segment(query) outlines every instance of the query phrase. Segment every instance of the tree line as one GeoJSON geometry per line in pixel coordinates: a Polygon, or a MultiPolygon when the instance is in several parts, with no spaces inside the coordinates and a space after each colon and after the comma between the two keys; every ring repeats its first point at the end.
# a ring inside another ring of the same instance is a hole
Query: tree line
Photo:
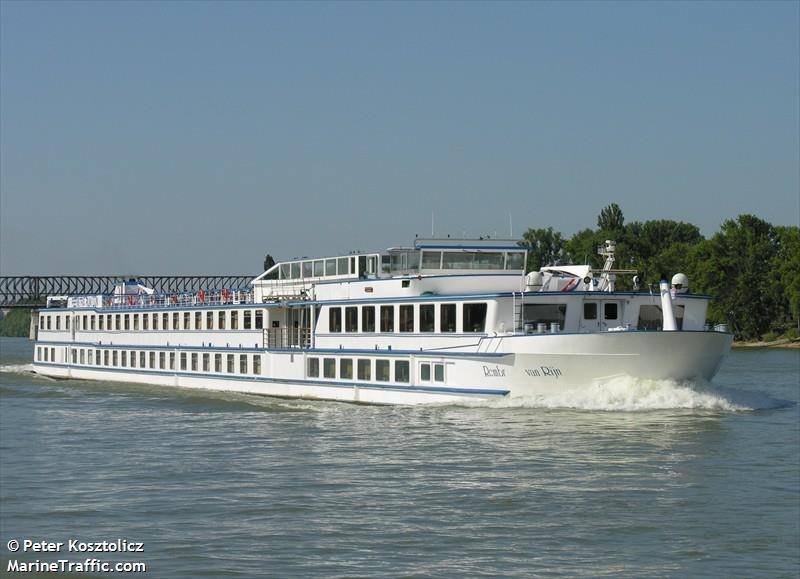
{"type": "MultiPolygon", "coordinates": [[[[714,297],[709,307],[709,322],[727,323],[738,339],[748,340],[769,339],[782,335],[792,338],[800,337],[800,228],[795,226],[775,226],[753,215],[746,214],[724,221],[719,230],[706,239],[696,225],[679,221],[657,220],[626,222],[619,206],[613,203],[600,211],[595,229],[584,229],[567,238],[551,227],[526,230],[520,243],[530,248],[527,269],[532,272],[546,265],[573,264],[589,264],[596,268],[601,268],[603,259],[596,250],[607,239],[616,240],[616,268],[637,270],[644,287],[657,285],[661,278],[680,272],[689,275],[690,292],[708,294],[714,297]]],[[[632,278],[625,276],[617,281],[617,289],[631,289],[632,278]]]]}

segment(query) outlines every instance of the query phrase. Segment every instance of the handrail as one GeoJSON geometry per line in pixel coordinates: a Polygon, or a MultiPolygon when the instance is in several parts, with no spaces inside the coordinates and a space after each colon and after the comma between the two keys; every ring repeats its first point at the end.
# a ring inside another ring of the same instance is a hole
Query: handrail
{"type": "Polygon", "coordinates": [[[307,328],[293,327],[285,327],[281,328],[265,328],[263,331],[263,340],[264,348],[269,349],[288,349],[292,348],[305,349],[310,348],[311,342],[311,330],[307,328]]]}

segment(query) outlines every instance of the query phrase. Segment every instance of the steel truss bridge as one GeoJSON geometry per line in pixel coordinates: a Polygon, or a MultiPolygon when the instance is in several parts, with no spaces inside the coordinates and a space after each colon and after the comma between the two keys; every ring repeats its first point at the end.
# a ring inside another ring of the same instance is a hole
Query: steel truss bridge
{"type": "Polygon", "coordinates": [[[45,306],[47,296],[84,294],[93,295],[113,293],[115,286],[128,280],[134,279],[147,287],[152,288],[158,293],[192,293],[204,289],[234,289],[247,288],[256,275],[217,275],[195,276],[146,276],[0,276],[0,308],[36,308],[45,306]]]}

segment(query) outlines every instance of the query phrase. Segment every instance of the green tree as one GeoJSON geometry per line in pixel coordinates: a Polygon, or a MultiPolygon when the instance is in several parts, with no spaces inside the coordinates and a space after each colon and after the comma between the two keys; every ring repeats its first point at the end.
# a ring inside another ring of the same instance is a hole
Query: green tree
{"type": "Polygon", "coordinates": [[[620,207],[615,203],[611,203],[611,204],[602,209],[597,220],[597,226],[601,231],[614,232],[620,232],[624,231],[624,216],[620,207]]]}
{"type": "Polygon", "coordinates": [[[669,275],[686,270],[688,266],[688,256],[692,248],[703,240],[698,227],[692,224],[667,220],[652,220],[644,222],[632,222],[626,226],[622,240],[631,268],[638,270],[645,283],[657,283],[662,274],[669,275]]]}
{"type": "Polygon", "coordinates": [[[690,280],[696,290],[714,296],[709,308],[709,319],[716,322],[728,322],[739,339],[759,339],[761,335],[769,331],[779,309],[780,297],[780,285],[772,273],[772,264],[777,252],[776,233],[773,225],[752,215],[741,215],[735,220],[727,220],[713,237],[697,245],[689,260],[690,280]]]}
{"type": "Polygon", "coordinates": [[[554,231],[552,227],[548,227],[545,229],[528,229],[523,235],[523,239],[520,243],[529,247],[527,267],[527,271],[538,271],[542,266],[559,264],[565,256],[565,241],[560,232],[554,231]]]}
{"type": "Polygon", "coordinates": [[[569,263],[590,265],[597,267],[602,265],[601,259],[597,254],[597,248],[603,243],[604,239],[603,234],[587,228],[576,233],[565,243],[566,259],[569,263]]]}
{"type": "Polygon", "coordinates": [[[0,321],[0,336],[13,337],[28,337],[30,329],[30,310],[21,308],[19,309],[13,309],[4,317],[0,321]]]}
{"type": "Polygon", "coordinates": [[[777,251],[773,263],[773,274],[779,281],[782,292],[782,300],[785,313],[785,321],[792,323],[800,331],[800,227],[792,226],[787,227],[779,226],[775,228],[777,243],[777,251]]]}
{"type": "Polygon", "coordinates": [[[263,271],[266,271],[275,265],[275,261],[273,257],[269,254],[268,253],[265,257],[263,265],[263,271]]]}

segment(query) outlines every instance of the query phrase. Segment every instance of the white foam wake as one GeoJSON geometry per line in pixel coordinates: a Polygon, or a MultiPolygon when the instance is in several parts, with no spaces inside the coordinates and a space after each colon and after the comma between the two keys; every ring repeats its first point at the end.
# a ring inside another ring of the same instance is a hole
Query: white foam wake
{"type": "Polygon", "coordinates": [[[777,408],[785,405],[785,401],[776,400],[762,393],[715,387],[705,382],[679,382],[668,380],[646,380],[629,377],[619,377],[592,384],[582,388],[551,394],[486,401],[477,405],[490,407],[507,408],[517,407],[524,408],[570,409],[602,411],[624,411],[628,412],[679,409],[730,412],[777,408]]]}
{"type": "Polygon", "coordinates": [[[7,373],[28,374],[34,372],[34,368],[33,364],[13,364],[9,365],[0,365],[0,372],[7,373]]]}

